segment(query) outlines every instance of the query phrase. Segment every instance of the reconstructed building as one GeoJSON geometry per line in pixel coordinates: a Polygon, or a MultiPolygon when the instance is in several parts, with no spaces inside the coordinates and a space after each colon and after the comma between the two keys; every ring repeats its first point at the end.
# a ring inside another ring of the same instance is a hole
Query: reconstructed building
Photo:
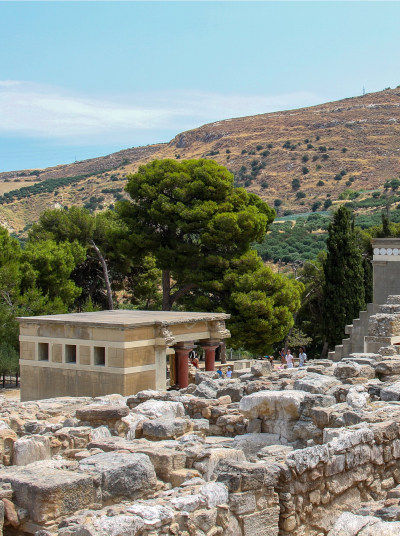
{"type": "Polygon", "coordinates": [[[129,310],[116,310],[19,318],[20,334],[21,401],[64,396],[97,396],[115,393],[129,395],[144,389],[166,389],[167,356],[169,356],[172,379],[182,387],[188,386],[188,355],[197,340],[205,348],[206,370],[214,370],[215,351],[221,340],[231,335],[224,325],[229,315],[221,313],[160,312],[129,310]]]}

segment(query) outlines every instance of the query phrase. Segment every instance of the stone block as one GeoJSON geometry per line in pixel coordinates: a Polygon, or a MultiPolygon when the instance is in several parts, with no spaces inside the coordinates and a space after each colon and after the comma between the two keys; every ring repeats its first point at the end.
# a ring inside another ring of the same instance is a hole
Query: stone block
{"type": "Polygon", "coordinates": [[[245,515],[242,517],[243,523],[243,536],[278,536],[279,532],[279,505],[277,505],[249,515],[245,515]]]}
{"type": "Polygon", "coordinates": [[[10,482],[13,492],[13,498],[18,507],[23,508],[27,511],[31,520],[37,523],[44,523],[73,513],[77,510],[90,506],[98,500],[92,476],[88,474],[56,469],[43,465],[43,461],[22,467],[14,467],[0,471],[0,482],[10,482]]]}
{"type": "Polygon", "coordinates": [[[174,419],[170,418],[159,418],[157,419],[147,420],[143,422],[142,431],[145,438],[152,440],[174,439],[183,435],[191,430],[191,421],[187,419],[177,418],[174,419]]]}
{"type": "Polygon", "coordinates": [[[76,416],[80,421],[92,423],[93,422],[98,423],[110,421],[116,421],[121,419],[129,414],[129,407],[122,405],[112,405],[100,404],[98,405],[90,405],[76,410],[76,416]]]}
{"type": "Polygon", "coordinates": [[[20,437],[14,444],[13,449],[13,464],[21,466],[29,464],[34,462],[51,458],[51,454],[50,441],[49,437],[38,435],[20,437]]]}
{"type": "Polygon", "coordinates": [[[131,453],[103,453],[85,458],[79,464],[82,470],[94,475],[98,475],[101,480],[102,501],[107,501],[111,499],[135,499],[146,495],[153,490],[156,484],[156,474],[148,456],[143,454],[131,453]]]}

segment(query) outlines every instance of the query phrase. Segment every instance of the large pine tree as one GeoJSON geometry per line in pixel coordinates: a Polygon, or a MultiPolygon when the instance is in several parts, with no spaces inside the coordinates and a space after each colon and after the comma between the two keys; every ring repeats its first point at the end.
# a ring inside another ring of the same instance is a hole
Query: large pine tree
{"type": "Polygon", "coordinates": [[[344,336],[345,325],[351,323],[353,319],[358,317],[359,311],[365,308],[364,274],[362,253],[358,245],[354,228],[354,219],[352,214],[346,207],[341,207],[336,212],[328,229],[327,250],[327,256],[324,265],[325,282],[324,291],[324,319],[326,340],[331,347],[339,343],[344,336]]]}

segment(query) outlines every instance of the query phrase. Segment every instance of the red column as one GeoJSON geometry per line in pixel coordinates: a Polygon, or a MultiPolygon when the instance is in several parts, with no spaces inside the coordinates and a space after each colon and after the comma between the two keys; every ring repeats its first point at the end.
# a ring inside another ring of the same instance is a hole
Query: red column
{"type": "Polygon", "coordinates": [[[215,351],[218,346],[217,344],[215,345],[204,345],[203,347],[205,351],[205,370],[208,371],[214,371],[215,369],[215,351]]]}
{"type": "Polygon", "coordinates": [[[175,351],[177,358],[177,382],[180,388],[184,388],[188,386],[189,372],[189,353],[192,348],[179,347],[175,347],[175,351]]]}

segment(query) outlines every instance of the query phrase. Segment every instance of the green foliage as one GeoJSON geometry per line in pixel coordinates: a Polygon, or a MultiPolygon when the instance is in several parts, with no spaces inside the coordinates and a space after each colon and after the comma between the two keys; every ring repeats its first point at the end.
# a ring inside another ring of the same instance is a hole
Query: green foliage
{"type": "Polygon", "coordinates": [[[349,189],[346,189],[339,195],[339,199],[342,200],[348,199],[351,200],[355,199],[360,196],[360,192],[349,189]]]}
{"type": "Polygon", "coordinates": [[[317,183],[317,186],[323,186],[325,184],[323,180],[319,180],[317,183]]]}
{"type": "Polygon", "coordinates": [[[332,346],[339,343],[343,337],[345,325],[351,322],[365,306],[364,272],[362,254],[357,242],[357,234],[354,229],[354,219],[351,212],[342,206],[334,215],[328,229],[327,250],[327,255],[324,265],[325,282],[324,291],[324,308],[325,330],[327,342],[332,346]]]}
{"type": "Polygon", "coordinates": [[[277,208],[282,205],[283,201],[280,199],[275,199],[274,202],[274,206],[277,208]]]}
{"type": "Polygon", "coordinates": [[[301,191],[297,191],[296,195],[296,199],[301,199],[306,197],[306,196],[305,192],[301,191]]]}
{"type": "Polygon", "coordinates": [[[318,256],[319,252],[325,249],[325,244],[327,235],[326,230],[329,223],[329,218],[318,214],[312,214],[306,218],[302,217],[297,219],[294,225],[289,221],[283,223],[279,222],[273,224],[269,232],[262,243],[255,246],[255,248],[261,256],[263,260],[276,262],[281,261],[289,263],[301,260],[313,260],[318,256]]]}
{"type": "Polygon", "coordinates": [[[292,181],[292,189],[294,190],[298,190],[300,187],[300,180],[298,178],[294,178],[292,181]]]}
{"type": "Polygon", "coordinates": [[[305,166],[302,167],[302,172],[303,174],[307,174],[309,173],[309,169],[305,166]]]}
{"type": "Polygon", "coordinates": [[[301,283],[275,273],[269,268],[265,266],[255,252],[250,252],[234,261],[224,275],[223,284],[227,296],[226,309],[232,316],[228,324],[232,336],[231,343],[234,348],[245,347],[252,352],[261,354],[271,350],[273,343],[282,339],[293,325],[293,315],[299,307],[302,288],[301,283]]]}
{"type": "Polygon", "coordinates": [[[325,328],[324,319],[324,298],[323,291],[325,283],[324,271],[323,266],[326,256],[326,252],[321,252],[315,260],[306,262],[303,266],[299,275],[299,280],[304,284],[304,289],[301,300],[301,305],[296,316],[296,327],[307,337],[311,338],[311,343],[303,345],[308,347],[308,352],[317,356],[320,352],[324,342],[324,332],[325,328]]]}
{"type": "Polygon", "coordinates": [[[0,345],[0,375],[11,374],[17,374],[19,371],[19,355],[14,346],[11,345],[1,340],[0,345]]]}
{"type": "Polygon", "coordinates": [[[30,242],[27,245],[23,256],[33,269],[35,274],[36,283],[43,293],[53,300],[59,298],[66,307],[71,307],[76,298],[80,295],[81,291],[70,278],[72,272],[76,265],[82,263],[85,257],[85,249],[77,243],[70,243],[66,242],[58,244],[50,239],[34,243],[30,242]]]}
{"type": "Polygon", "coordinates": [[[391,188],[394,191],[398,190],[400,186],[400,180],[396,178],[389,181],[386,181],[384,185],[384,188],[387,189],[391,188]]]}
{"type": "Polygon", "coordinates": [[[21,187],[21,188],[4,193],[0,198],[0,205],[9,203],[17,199],[29,198],[34,195],[53,192],[59,188],[78,183],[89,175],[80,175],[80,176],[61,178],[55,178],[44,180],[33,185],[21,187]]]}
{"type": "Polygon", "coordinates": [[[177,298],[194,286],[199,286],[214,278],[216,274],[226,269],[229,260],[248,251],[252,243],[262,240],[268,226],[274,218],[274,211],[258,197],[234,186],[232,174],[215,162],[207,160],[189,160],[178,162],[171,160],[156,160],[139,168],[138,172],[129,176],[126,189],[133,202],[121,201],[118,206],[119,215],[128,227],[131,253],[137,255],[153,255],[158,269],[163,271],[164,308],[170,308],[177,298]],[[170,278],[175,282],[178,294],[169,290],[170,278]]]}

